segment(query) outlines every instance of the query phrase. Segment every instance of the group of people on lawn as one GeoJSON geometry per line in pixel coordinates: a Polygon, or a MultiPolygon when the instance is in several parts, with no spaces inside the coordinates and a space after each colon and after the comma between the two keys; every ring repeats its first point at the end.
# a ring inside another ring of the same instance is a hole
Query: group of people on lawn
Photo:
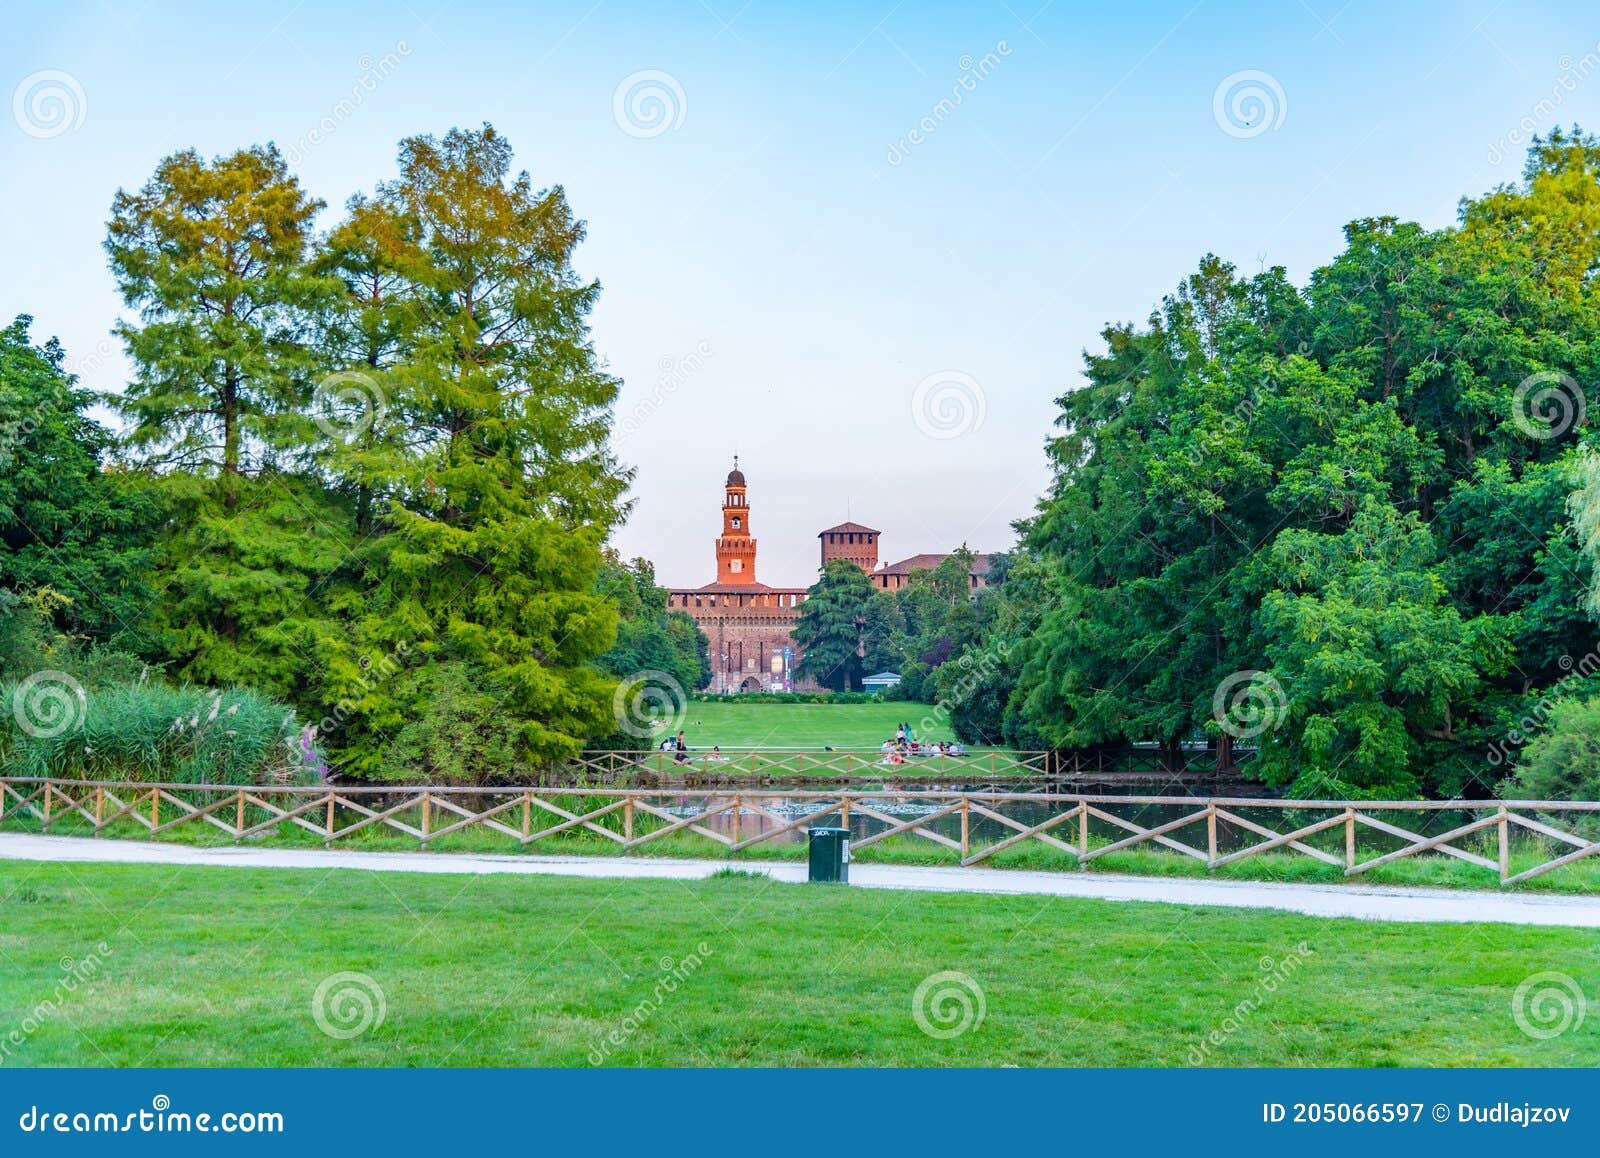
{"type": "Polygon", "coordinates": [[[900,723],[894,739],[884,741],[879,750],[884,757],[881,763],[893,765],[903,764],[913,757],[964,755],[964,748],[948,741],[917,741],[910,723],[900,723]]]}
{"type": "MultiPolygon", "coordinates": [[[[965,747],[946,741],[929,742],[917,740],[910,723],[899,723],[893,740],[885,740],[879,748],[884,758],[880,763],[894,765],[903,764],[913,757],[944,756],[965,756],[965,747]]],[[[661,741],[658,749],[664,753],[672,752],[674,762],[680,764],[691,762],[690,751],[687,745],[685,731],[681,729],[674,735],[670,734],[661,741]]],[[[719,745],[712,747],[708,759],[712,761],[724,760],[719,745]]],[[[833,751],[829,745],[825,750],[833,751]]]]}
{"type": "MultiPolygon", "coordinates": [[[[670,735],[663,740],[659,747],[661,752],[672,752],[675,763],[683,764],[690,761],[689,750],[687,746],[685,732],[680,729],[675,736],[670,735]]],[[[713,761],[719,761],[723,759],[719,746],[714,745],[708,758],[713,761]]]]}

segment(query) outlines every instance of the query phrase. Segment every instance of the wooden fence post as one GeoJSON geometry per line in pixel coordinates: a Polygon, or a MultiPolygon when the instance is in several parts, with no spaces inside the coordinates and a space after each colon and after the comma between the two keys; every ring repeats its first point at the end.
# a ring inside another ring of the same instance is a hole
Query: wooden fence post
{"type": "Polygon", "coordinates": [[[1356,829],[1355,810],[1347,808],[1345,812],[1345,857],[1347,870],[1355,867],[1356,861],[1356,829]]]}
{"type": "Polygon", "coordinates": [[[1088,868],[1086,859],[1089,849],[1089,838],[1088,827],[1089,815],[1087,803],[1080,800],[1078,807],[1079,811],[1079,866],[1080,870],[1088,868]]]}
{"type": "Polygon", "coordinates": [[[970,835],[969,831],[970,799],[964,795],[962,802],[962,807],[960,815],[961,825],[961,856],[964,861],[970,854],[970,835]]]}
{"type": "Polygon", "coordinates": [[[1217,811],[1215,803],[1210,802],[1207,809],[1208,869],[1215,867],[1218,856],[1217,811]]]}
{"type": "Polygon", "coordinates": [[[156,828],[159,824],[159,798],[160,792],[159,788],[153,788],[151,792],[151,799],[150,803],[151,813],[151,837],[154,838],[156,828]]]}
{"type": "Polygon", "coordinates": [[[424,846],[427,842],[430,823],[430,793],[424,792],[421,798],[421,833],[420,844],[424,846]]]}
{"type": "Polygon", "coordinates": [[[44,787],[43,806],[43,818],[42,831],[47,831],[51,822],[52,785],[48,780],[44,787]]]}
{"type": "Polygon", "coordinates": [[[334,819],[335,799],[333,793],[330,789],[326,803],[325,832],[325,848],[330,845],[334,830],[334,819]]]}
{"type": "Polygon", "coordinates": [[[104,798],[105,790],[103,786],[96,789],[95,824],[95,834],[98,834],[103,826],[104,802],[104,798]]]}
{"type": "Polygon", "coordinates": [[[1502,804],[1498,810],[1497,834],[1498,838],[1498,859],[1501,884],[1505,883],[1509,876],[1509,834],[1508,813],[1506,807],[1502,804]]]}
{"type": "Polygon", "coordinates": [[[523,798],[522,807],[522,836],[525,842],[531,833],[531,805],[532,797],[531,793],[526,793],[523,798]]]}
{"type": "Polygon", "coordinates": [[[631,843],[634,838],[634,796],[630,794],[625,797],[624,810],[624,834],[626,842],[631,843]]]}
{"type": "Polygon", "coordinates": [[[245,794],[242,788],[237,794],[235,813],[236,820],[235,827],[235,840],[236,844],[242,841],[245,826],[244,822],[245,794]]]}

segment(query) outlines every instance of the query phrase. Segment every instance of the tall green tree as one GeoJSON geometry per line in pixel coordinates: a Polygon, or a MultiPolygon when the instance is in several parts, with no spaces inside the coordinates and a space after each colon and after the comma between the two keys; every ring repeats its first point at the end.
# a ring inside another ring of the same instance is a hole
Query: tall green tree
{"type": "Polygon", "coordinates": [[[795,673],[802,678],[812,678],[827,689],[848,691],[860,689],[867,649],[865,637],[868,609],[874,594],[871,581],[859,566],[844,560],[833,560],[825,566],[817,582],[809,589],[793,631],[794,640],[804,651],[795,673]]]}
{"type": "Polygon", "coordinates": [[[95,399],[65,371],[65,352],[55,339],[35,346],[29,337],[30,318],[20,317],[0,331],[0,587],[24,595],[49,591],[60,597],[47,600],[54,628],[67,636],[139,652],[149,647],[146,629],[153,592],[149,580],[153,541],[163,513],[157,496],[138,478],[126,472],[108,472],[113,437],[86,413],[95,399]]]}
{"type": "Polygon", "coordinates": [[[316,362],[305,343],[307,320],[329,288],[306,270],[305,259],[314,217],[324,203],[307,196],[274,145],[252,147],[206,163],[191,149],[165,158],[138,193],[119,190],[113,202],[105,247],[124,300],[138,316],[117,326],[135,366],[135,376],[118,403],[132,425],[127,437],[145,464],[220,475],[225,504],[237,504],[238,480],[288,441],[303,418],[316,362]]]}
{"type": "Polygon", "coordinates": [[[423,668],[439,664],[468,664],[511,721],[515,758],[539,761],[569,754],[611,727],[613,680],[593,665],[616,638],[617,613],[595,590],[604,539],[622,514],[621,496],[629,478],[605,453],[617,381],[600,367],[587,324],[600,287],[577,276],[570,262],[583,233],[560,188],[536,189],[527,173],[513,173],[511,146],[491,127],[403,141],[397,176],[353,212],[353,223],[380,242],[356,244],[339,232],[346,272],[367,262],[398,306],[362,331],[362,341],[393,346],[395,363],[381,379],[385,412],[401,435],[366,447],[361,479],[381,489],[385,509],[373,519],[384,534],[368,569],[369,590],[353,601],[358,627],[332,664],[360,684],[357,657],[407,650],[408,674],[361,691],[349,738],[381,764],[384,737],[398,720],[424,708],[436,680],[423,668]]]}
{"type": "Polygon", "coordinates": [[[1108,327],[1103,352],[1087,356],[1085,385],[1060,397],[1059,435],[1048,445],[1057,481],[1025,529],[1024,552],[1049,573],[1034,629],[1019,647],[1015,687],[1000,717],[1017,712],[1052,744],[1071,747],[1158,741],[1176,768],[1190,743],[1209,737],[1219,769],[1231,764],[1233,736],[1217,717],[1215,696],[1235,676],[1260,671],[1287,697],[1286,723],[1249,738],[1261,753],[1257,771],[1299,791],[1484,791],[1495,771],[1485,755],[1536,695],[1600,642],[1581,606],[1595,562],[1566,511],[1573,461],[1590,441],[1584,383],[1600,382],[1600,144],[1577,131],[1535,143],[1523,182],[1463,203],[1457,227],[1434,230],[1382,216],[1351,223],[1341,252],[1298,290],[1279,269],[1244,279],[1210,256],[1142,326],[1108,327]],[[1385,606],[1361,601],[1376,590],[1385,606]]]}
{"type": "Polygon", "coordinates": [[[129,423],[124,452],[153,478],[173,513],[150,579],[161,594],[152,626],[175,676],[208,684],[243,683],[306,703],[313,694],[315,641],[336,634],[323,595],[349,553],[348,515],[318,479],[298,473],[308,463],[311,395],[319,364],[310,326],[331,299],[335,285],[307,267],[313,220],[323,204],[305,193],[275,147],[267,144],[206,162],[191,149],[166,157],[138,192],[117,192],[104,245],[125,302],[136,315],[117,326],[135,368],[134,378],[115,402],[129,423]]]}

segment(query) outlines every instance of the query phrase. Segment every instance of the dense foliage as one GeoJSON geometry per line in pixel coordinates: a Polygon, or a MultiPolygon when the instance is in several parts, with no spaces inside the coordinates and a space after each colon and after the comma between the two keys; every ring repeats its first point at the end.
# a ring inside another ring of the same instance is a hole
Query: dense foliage
{"type": "Polygon", "coordinates": [[[1600,379],[1600,143],[1575,131],[1536,143],[1523,182],[1462,203],[1458,225],[1435,231],[1387,217],[1352,222],[1341,254],[1297,288],[1278,267],[1247,277],[1209,255],[1144,324],[1107,327],[1103,351],[1086,355],[1086,385],[1059,398],[1059,432],[1048,445],[1056,483],[1023,528],[1023,557],[994,596],[1000,603],[985,639],[960,658],[976,673],[952,713],[962,731],[1075,748],[1155,741],[1178,763],[1197,740],[1228,768],[1237,743],[1260,751],[1248,768],[1269,783],[1306,795],[1485,794],[1505,773],[1498,765],[1528,738],[1516,722],[1600,643],[1586,600],[1592,580],[1597,518],[1575,529],[1567,505],[1585,470],[1585,386],[1600,379]]]}
{"type": "MultiPolygon", "coordinates": [[[[319,233],[322,208],[270,144],[210,160],[182,151],[113,203],[105,249],[130,313],[120,326],[135,372],[113,404],[125,420],[120,438],[98,424],[55,342],[35,345],[24,317],[0,331],[0,676],[12,708],[41,672],[64,677],[41,704],[78,720],[67,741],[0,726],[0,757],[27,767],[110,775],[148,756],[182,776],[225,779],[336,775],[475,782],[515,777],[590,744],[629,740],[619,704],[652,685],[689,693],[708,680],[708,642],[688,617],[669,611],[650,564],[606,552],[630,478],[606,450],[617,384],[592,346],[587,323],[599,290],[571,266],[584,232],[559,186],[537,188],[491,127],[402,141],[397,168],[319,233]],[[249,727],[205,729],[226,713],[249,727]]],[[[1600,142],[1575,130],[1535,142],[1522,181],[1462,202],[1456,225],[1435,230],[1383,216],[1350,223],[1341,252],[1299,286],[1277,267],[1248,276],[1210,255],[1141,324],[1107,326],[1046,447],[1055,477],[1011,555],[991,556],[988,588],[971,591],[966,549],[886,593],[850,564],[829,565],[811,590],[796,628],[801,675],[846,695],[882,669],[902,675],[894,696],[930,703],[966,741],[1101,751],[1155,745],[1174,768],[1204,757],[1301,796],[1484,794],[1506,781],[1535,794],[1585,793],[1600,661],[1600,449],[1585,411],[1600,370],[1600,142]]]]}
{"type": "MultiPolygon", "coordinates": [[[[934,691],[933,673],[955,653],[981,640],[982,612],[970,597],[969,580],[974,554],[963,546],[931,569],[913,571],[906,586],[892,592],[876,588],[857,566],[838,560],[828,565],[803,602],[794,637],[806,650],[796,672],[840,693],[860,688],[863,676],[885,671],[901,674],[902,682],[888,694],[895,699],[932,700],[934,691]]],[[[1002,577],[1009,559],[991,555],[992,576],[1002,577]]]]}
{"type": "MultiPolygon", "coordinates": [[[[584,234],[559,187],[539,188],[513,168],[510,145],[489,126],[401,142],[397,174],[356,199],[325,235],[314,230],[322,203],[308,194],[271,144],[208,160],[188,150],[164,159],[140,190],[116,194],[105,249],[131,315],[118,327],[134,367],[133,381],[110,401],[125,419],[120,441],[92,421],[55,345],[31,346],[25,318],[0,333],[0,593],[65,637],[122,651],[151,666],[138,702],[153,705],[163,680],[174,718],[194,719],[188,699],[222,688],[232,705],[275,696],[311,723],[317,751],[345,776],[493,780],[572,753],[612,729],[615,680],[640,665],[663,667],[698,687],[704,642],[688,621],[669,615],[651,576],[604,559],[601,546],[624,514],[628,477],[605,449],[618,382],[602,368],[587,327],[599,286],[576,275],[571,259],[584,234]]],[[[132,710],[114,688],[87,701],[89,723],[132,710]]],[[[27,663],[12,658],[0,680],[28,676],[27,663]]]]}

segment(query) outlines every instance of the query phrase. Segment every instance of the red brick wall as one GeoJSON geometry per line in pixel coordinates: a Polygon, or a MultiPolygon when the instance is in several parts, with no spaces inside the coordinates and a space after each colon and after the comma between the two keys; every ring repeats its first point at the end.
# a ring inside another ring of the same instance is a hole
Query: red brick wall
{"type": "Polygon", "coordinates": [[[844,559],[854,563],[870,574],[878,565],[878,531],[856,532],[840,532],[828,531],[821,534],[821,565],[825,567],[832,559],[844,559]]]}

